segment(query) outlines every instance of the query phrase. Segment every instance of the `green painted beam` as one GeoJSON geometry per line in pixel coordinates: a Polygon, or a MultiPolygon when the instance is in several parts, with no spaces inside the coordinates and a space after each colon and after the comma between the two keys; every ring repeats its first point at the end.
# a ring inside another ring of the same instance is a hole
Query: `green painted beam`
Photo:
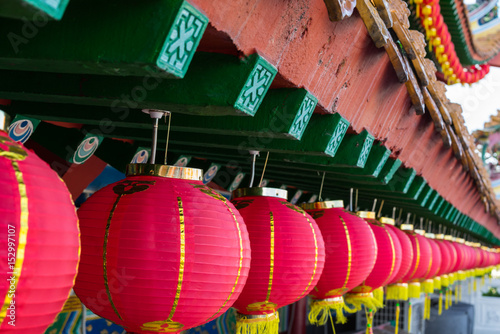
{"type": "MultiPolygon", "coordinates": [[[[22,24],[18,21],[17,27],[22,28],[18,30],[19,35],[15,34],[15,29],[8,30],[6,33],[1,32],[3,36],[8,37],[3,39],[16,40],[17,37],[26,40],[37,35],[41,28],[46,26],[49,19],[60,20],[64,14],[69,1],[70,0],[2,0],[0,3],[0,17],[17,19],[22,20],[22,24]]],[[[2,22],[0,30],[5,27],[5,23],[2,22]]]]}
{"type": "MultiPolygon", "coordinates": [[[[0,39],[0,68],[15,70],[128,76],[133,75],[139,76],[152,75],[164,77],[184,78],[192,58],[208,24],[208,18],[190,3],[183,0],[162,0],[148,1],[134,4],[116,0],[99,1],[95,0],[72,0],[64,19],[60,22],[48,22],[38,29],[32,39],[22,34],[26,30],[24,21],[6,20],[0,25],[0,34],[9,37],[0,39]],[[12,35],[15,31],[20,35],[16,40],[12,35]]],[[[47,10],[50,4],[59,2],[61,8],[69,0],[27,0],[32,3],[46,3],[47,10]]]]}
{"type": "Polygon", "coordinates": [[[381,143],[378,143],[373,145],[370,151],[367,162],[363,168],[351,168],[341,167],[333,168],[332,171],[341,174],[345,174],[351,176],[358,176],[362,179],[371,178],[377,178],[388,160],[390,155],[391,151],[387,148],[381,143]]]}
{"type": "Polygon", "coordinates": [[[405,194],[409,191],[410,187],[414,180],[416,176],[416,171],[412,168],[408,168],[401,166],[387,184],[388,185],[383,185],[365,186],[369,189],[377,190],[381,192],[385,192],[401,194],[405,194]]]}
{"type": "MultiPolygon", "coordinates": [[[[321,155],[325,156],[334,155],[338,146],[338,141],[342,140],[341,136],[344,134],[348,127],[348,122],[338,114],[331,115],[313,115],[309,125],[306,129],[303,137],[301,141],[286,139],[278,139],[270,138],[266,135],[253,137],[219,135],[197,133],[171,132],[170,137],[170,143],[198,147],[202,145],[207,148],[228,149],[234,149],[240,152],[245,152],[251,150],[268,151],[272,153],[277,153],[289,155],[301,155],[301,159],[310,160],[314,160],[314,158],[306,159],[310,155],[321,155]]],[[[105,136],[113,138],[123,138],[147,142],[150,141],[151,134],[151,130],[143,130],[118,128],[105,134],[105,136]]],[[[161,144],[167,141],[165,137],[160,136],[158,142],[161,144]]]]}
{"type": "Polygon", "coordinates": [[[3,79],[0,83],[0,93],[3,98],[16,100],[58,103],[66,103],[103,106],[110,107],[113,112],[124,115],[132,109],[141,109],[146,108],[168,110],[174,112],[202,115],[255,115],[276,74],[277,70],[263,58],[256,54],[243,59],[232,56],[213,53],[196,53],[190,66],[190,70],[182,80],[168,79],[153,76],[135,77],[113,77],[109,76],[60,74],[40,72],[10,71],[0,71],[3,79]]]}
{"type": "MultiPolygon", "coordinates": [[[[301,139],[317,103],[316,98],[303,89],[270,89],[266,95],[256,115],[252,118],[228,116],[208,116],[198,117],[177,113],[172,114],[171,130],[176,131],[225,135],[258,136],[265,138],[301,139]]],[[[77,123],[100,126],[103,122],[111,122],[114,127],[122,127],[140,129],[151,129],[151,121],[149,117],[137,109],[126,111],[114,112],[112,108],[106,107],[22,101],[13,101],[5,110],[12,115],[18,114],[29,115],[45,120],[77,123]]],[[[168,125],[161,123],[159,129],[164,131],[168,125]]]]}
{"type": "Polygon", "coordinates": [[[419,205],[423,207],[426,207],[426,204],[429,203],[430,200],[435,191],[435,190],[431,188],[427,183],[417,199],[418,206],[419,205]]]}

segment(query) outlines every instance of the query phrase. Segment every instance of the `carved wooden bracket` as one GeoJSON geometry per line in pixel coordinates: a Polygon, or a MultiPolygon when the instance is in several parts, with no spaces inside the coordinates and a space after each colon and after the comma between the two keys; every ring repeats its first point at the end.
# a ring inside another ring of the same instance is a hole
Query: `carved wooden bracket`
{"type": "Polygon", "coordinates": [[[326,6],[328,11],[329,19],[332,21],[339,21],[347,17],[351,16],[356,6],[356,0],[323,0],[326,6]]]}

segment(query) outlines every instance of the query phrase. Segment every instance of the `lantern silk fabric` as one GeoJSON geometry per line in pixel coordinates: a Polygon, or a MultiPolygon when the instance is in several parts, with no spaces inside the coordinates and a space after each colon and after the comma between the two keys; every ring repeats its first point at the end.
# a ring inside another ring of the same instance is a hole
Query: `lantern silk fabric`
{"type": "Polygon", "coordinates": [[[267,315],[276,313],[277,308],[290,304],[308,295],[316,285],[323,270],[325,259],[325,248],[322,234],[313,218],[302,209],[286,201],[286,191],[269,188],[251,188],[235,190],[233,202],[246,222],[250,239],[252,254],[251,266],[247,282],[240,296],[234,306],[240,314],[249,315],[267,315]],[[264,195],[255,195],[262,191],[264,195]]]}
{"type": "MultiPolygon", "coordinates": [[[[75,291],[85,305],[95,313],[124,327],[127,331],[136,333],[179,332],[215,319],[229,308],[238,297],[246,281],[250,264],[250,247],[247,230],[242,218],[234,206],[221,195],[197,180],[173,178],[169,177],[143,175],[137,174],[99,190],[84,203],[78,211],[82,236],[82,254],[80,270],[76,280],[75,291]]],[[[168,166],[162,166],[174,171],[188,171],[194,169],[168,166]]],[[[143,168],[154,168],[161,165],[147,165],[143,168]]]]}
{"type": "Polygon", "coordinates": [[[76,212],[67,187],[54,171],[43,161],[32,152],[10,139],[5,132],[0,131],[0,208],[0,221],[2,225],[0,243],[2,250],[0,257],[0,267],[2,274],[0,285],[0,294],[2,301],[0,316],[0,333],[36,334],[43,333],[62,309],[74,283],[79,257],[79,235],[76,212]]]}
{"type": "Polygon", "coordinates": [[[372,230],[366,221],[341,207],[332,207],[334,201],[328,201],[305,205],[309,214],[316,220],[325,241],[326,252],[325,265],[323,272],[315,288],[311,291],[310,295],[313,299],[309,319],[313,324],[324,325],[328,319],[330,309],[337,312],[337,321],[342,323],[347,321],[342,312],[345,308],[342,296],[348,291],[362,283],[368,276],[374,267],[377,254],[377,247],[372,230]]]}

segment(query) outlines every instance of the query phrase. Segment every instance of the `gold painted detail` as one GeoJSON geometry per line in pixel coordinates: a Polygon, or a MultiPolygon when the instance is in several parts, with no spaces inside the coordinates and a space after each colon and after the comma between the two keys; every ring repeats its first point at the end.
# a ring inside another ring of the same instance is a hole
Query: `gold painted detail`
{"type": "Polygon", "coordinates": [[[304,203],[301,205],[304,210],[313,210],[324,209],[339,208],[343,208],[344,206],[343,200],[337,200],[333,201],[328,201],[309,203],[304,203]]]}
{"type": "MultiPolygon", "coordinates": [[[[223,200],[216,196],[214,198],[219,199],[217,200],[222,200],[224,204],[230,213],[235,223],[238,233],[240,252],[239,264],[238,269],[237,275],[231,291],[227,299],[214,315],[213,315],[205,322],[209,322],[212,319],[218,315],[231,299],[235,291],[241,275],[241,271],[243,266],[243,262],[244,252],[242,235],[240,225],[234,212],[233,211],[226,198],[222,196],[223,200]]],[[[211,194],[208,195],[212,196],[211,194]]]]}
{"type": "Polygon", "coordinates": [[[356,212],[356,215],[362,218],[371,219],[375,219],[375,212],[367,211],[360,211],[356,212]]]}
{"type": "Polygon", "coordinates": [[[227,202],[227,199],[222,195],[218,192],[214,190],[206,185],[202,184],[191,184],[195,189],[199,189],[199,190],[207,195],[211,196],[213,198],[221,201],[225,203],[227,202]]]}
{"type": "Polygon", "coordinates": [[[275,311],[277,307],[277,304],[271,302],[265,301],[263,302],[258,302],[250,304],[247,306],[247,310],[248,312],[267,311],[275,311]]]}
{"type": "Polygon", "coordinates": [[[194,168],[172,166],[157,164],[128,164],[126,174],[128,176],[153,176],[179,179],[195,181],[198,180],[198,181],[202,180],[203,174],[203,170],[194,168]]]}
{"type": "Polygon", "coordinates": [[[387,278],[382,285],[383,286],[385,286],[388,282],[388,281],[391,277],[394,271],[395,264],[396,260],[396,256],[394,242],[391,235],[385,227],[383,227],[385,232],[386,232],[388,237],[390,241],[392,253],[392,259],[391,268],[388,276],[387,277],[387,278]]]}
{"type": "Polygon", "coordinates": [[[333,289],[329,291],[324,295],[328,296],[341,296],[345,294],[345,293],[349,291],[347,288],[343,287],[344,288],[334,289],[333,289]]]}
{"type": "Polygon", "coordinates": [[[279,202],[288,208],[297,212],[304,215],[305,217],[305,211],[301,208],[289,202],[285,201],[281,201],[279,202]]]}
{"type": "Polygon", "coordinates": [[[341,296],[338,297],[321,299],[311,299],[311,304],[322,305],[330,305],[338,303],[344,303],[344,298],[341,296]]]}
{"type": "Polygon", "coordinates": [[[415,274],[419,266],[420,260],[420,255],[421,257],[420,251],[420,247],[417,236],[416,238],[415,236],[416,248],[417,252],[416,253],[416,264],[414,270],[410,276],[408,277],[412,278],[415,274]]]}
{"type": "Polygon", "coordinates": [[[316,233],[312,222],[304,211],[302,211],[304,216],[307,220],[311,229],[313,235],[315,247],[315,256],[313,273],[309,282],[305,289],[302,293],[297,300],[302,298],[308,291],[316,275],[318,260],[318,245],[316,233]]]}
{"type": "Polygon", "coordinates": [[[401,230],[406,231],[413,231],[414,228],[412,224],[401,224],[401,230]]]}
{"type": "Polygon", "coordinates": [[[0,157],[4,157],[12,161],[20,161],[25,160],[28,154],[19,143],[16,142],[9,137],[0,136],[0,157]]]}
{"type": "Polygon", "coordinates": [[[352,248],[350,236],[348,228],[345,221],[344,220],[341,216],[339,216],[344,228],[347,242],[348,256],[348,262],[346,278],[342,287],[342,289],[346,289],[350,276],[352,263],[352,248]]]}
{"type": "MultiPolygon", "coordinates": [[[[22,272],[25,255],[29,225],[28,199],[26,186],[24,182],[24,178],[17,162],[13,159],[11,159],[17,182],[20,200],[19,232],[15,230],[13,234],[18,234],[18,243],[14,257],[11,251],[11,244],[10,237],[7,238],[8,244],[8,266],[7,279],[9,287],[5,297],[4,302],[0,311],[0,327],[7,316],[7,312],[9,307],[16,304],[14,299],[16,289],[22,272]],[[16,261],[11,262],[11,259],[16,261]]],[[[4,137],[0,137],[1,141],[4,137]]],[[[10,229],[10,225],[6,226],[10,229]]],[[[16,244],[13,241],[12,244],[16,244]]]]}
{"type": "Polygon", "coordinates": [[[185,223],[184,210],[182,201],[181,197],[177,197],[178,208],[179,214],[179,220],[180,228],[179,226],[180,240],[180,253],[179,272],[176,293],[174,299],[172,308],[168,317],[166,320],[149,322],[142,325],[140,329],[145,330],[154,331],[162,333],[171,332],[177,332],[185,326],[183,324],[176,322],[172,320],[178,305],[182,289],[183,279],[185,267],[185,255],[186,251],[185,246],[185,223]]]}
{"type": "Polygon", "coordinates": [[[265,303],[269,302],[272,286],[274,270],[274,264],[275,248],[275,244],[274,223],[274,217],[272,212],[269,212],[270,218],[270,269],[268,283],[268,288],[265,303]]]}
{"type": "Polygon", "coordinates": [[[120,182],[113,187],[114,193],[118,195],[113,205],[111,210],[106,224],[103,245],[103,273],[104,283],[107,295],[111,306],[119,319],[123,320],[116,307],[112,298],[111,293],[109,287],[109,282],[107,266],[107,249],[108,243],[111,224],[115,211],[118,205],[120,200],[123,196],[140,192],[147,190],[150,186],[155,184],[155,181],[137,181],[125,180],[120,182]]]}

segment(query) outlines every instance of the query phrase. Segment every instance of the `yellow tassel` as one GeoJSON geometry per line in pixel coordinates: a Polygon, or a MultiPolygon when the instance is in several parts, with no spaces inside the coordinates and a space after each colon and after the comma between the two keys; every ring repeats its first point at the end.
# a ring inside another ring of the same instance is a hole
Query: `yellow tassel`
{"type": "Polygon", "coordinates": [[[374,298],[378,300],[380,304],[384,305],[384,292],[383,287],[379,287],[373,291],[374,298]]]}
{"type": "Polygon", "coordinates": [[[461,301],[462,300],[462,296],[463,288],[464,287],[460,286],[459,295],[459,300],[461,301]]]}
{"type": "Polygon", "coordinates": [[[400,308],[400,304],[398,303],[396,303],[395,320],[395,333],[393,334],[398,334],[399,330],[399,326],[400,308]]]}
{"type": "Polygon", "coordinates": [[[336,324],[340,323],[344,324],[348,321],[344,314],[344,310],[348,311],[349,310],[344,302],[343,297],[337,297],[333,298],[318,300],[311,300],[310,311],[308,317],[310,323],[317,326],[321,326],[325,325],[328,320],[328,317],[332,317],[332,311],[335,311],[336,315],[336,324]]]}
{"type": "Polygon", "coordinates": [[[453,285],[455,282],[456,277],[456,273],[452,273],[448,275],[449,277],[449,286],[453,285]]]}
{"type": "Polygon", "coordinates": [[[443,304],[443,295],[441,290],[440,292],[439,299],[438,314],[440,315],[442,314],[443,304]]]}
{"type": "Polygon", "coordinates": [[[420,283],[416,282],[410,282],[408,286],[409,292],[408,294],[409,298],[420,298],[421,289],[420,288],[420,283]]]}
{"type": "Polygon", "coordinates": [[[481,287],[484,287],[485,283],[485,278],[484,274],[481,278],[481,287]]]}
{"type": "Polygon", "coordinates": [[[455,304],[459,303],[458,302],[458,290],[461,285],[457,285],[455,288],[455,304]]]}
{"type": "Polygon", "coordinates": [[[408,333],[412,332],[411,331],[411,327],[412,311],[412,307],[411,302],[409,302],[408,317],[408,333]]]}
{"type": "Polygon", "coordinates": [[[442,287],[446,287],[449,286],[449,276],[447,275],[442,275],[441,278],[441,285],[442,287]]]}
{"type": "Polygon", "coordinates": [[[427,310],[428,306],[427,299],[428,301],[427,293],[424,298],[424,303],[423,318],[424,320],[427,319],[427,312],[428,314],[427,310]]]}
{"type": "Polygon", "coordinates": [[[352,305],[355,308],[346,310],[351,313],[354,313],[361,310],[363,306],[368,309],[372,309],[374,312],[380,308],[383,308],[383,303],[381,303],[374,297],[373,293],[347,293],[345,296],[345,302],[352,305]]]}
{"type": "Polygon", "coordinates": [[[389,300],[408,300],[408,284],[404,283],[397,283],[399,284],[395,284],[387,286],[386,293],[386,299],[389,300]]]}
{"type": "Polygon", "coordinates": [[[445,291],[445,309],[448,310],[449,308],[449,293],[450,289],[449,289],[445,291]]]}
{"type": "Polygon", "coordinates": [[[464,281],[466,278],[466,273],[463,271],[458,271],[458,280],[460,281],[464,281]]]}
{"type": "Polygon", "coordinates": [[[442,285],[441,281],[441,277],[435,277],[433,280],[434,289],[439,290],[441,290],[442,285]]]}
{"type": "Polygon", "coordinates": [[[239,334],[278,334],[279,330],[279,316],[277,312],[263,315],[249,315],[237,314],[236,333],[239,334]]]}
{"type": "Polygon", "coordinates": [[[476,284],[477,280],[475,278],[471,278],[473,279],[473,291],[476,292],[477,290],[477,282],[476,284]]]}
{"type": "Polygon", "coordinates": [[[423,292],[427,294],[432,293],[433,293],[434,289],[434,282],[432,279],[428,279],[421,283],[421,285],[423,292]]]}

